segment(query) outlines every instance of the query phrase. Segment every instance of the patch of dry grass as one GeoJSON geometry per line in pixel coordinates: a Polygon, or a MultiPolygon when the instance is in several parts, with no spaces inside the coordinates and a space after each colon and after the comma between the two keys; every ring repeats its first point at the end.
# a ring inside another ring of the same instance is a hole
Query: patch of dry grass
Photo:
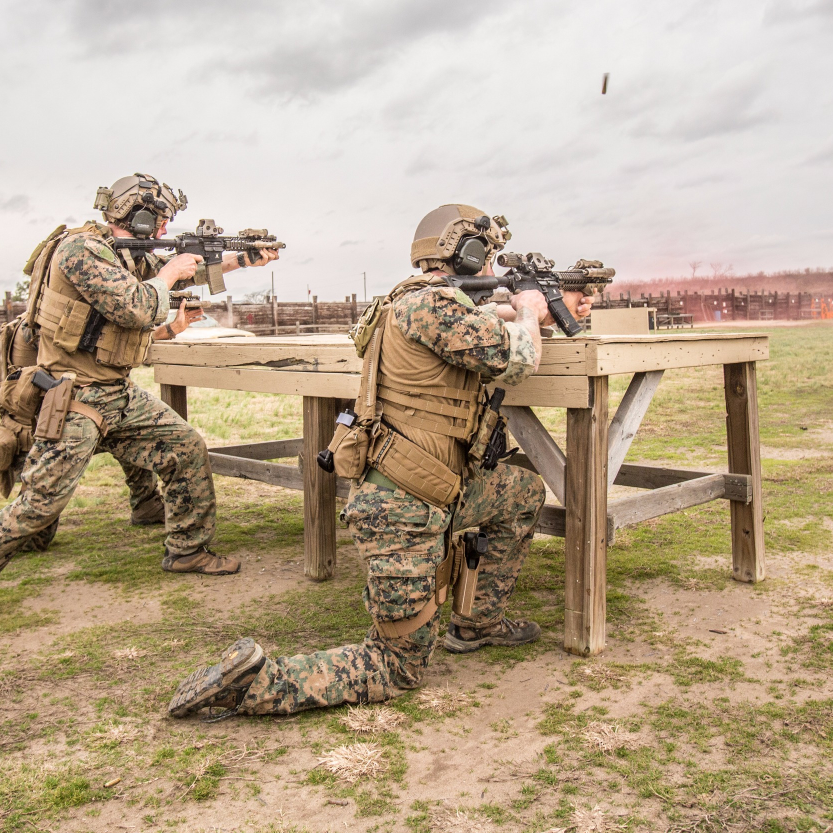
{"type": "Polygon", "coordinates": [[[342,724],[355,734],[371,734],[391,731],[406,721],[407,717],[403,714],[387,706],[350,708],[347,714],[341,720],[342,724]]]}
{"type": "Polygon", "coordinates": [[[453,692],[450,688],[430,687],[422,690],[416,697],[416,701],[420,707],[437,715],[450,715],[474,704],[474,697],[469,693],[461,690],[453,692]]]}
{"type": "Polygon", "coordinates": [[[382,748],[374,743],[359,742],[352,744],[346,744],[333,749],[318,759],[318,765],[335,776],[350,783],[366,778],[375,778],[387,771],[388,765],[383,756],[382,748]]]}
{"type": "Polygon", "coordinates": [[[638,744],[638,735],[627,731],[621,726],[617,724],[610,724],[599,721],[593,721],[585,730],[583,734],[586,741],[594,748],[606,754],[611,754],[619,749],[634,749],[638,744]]]}

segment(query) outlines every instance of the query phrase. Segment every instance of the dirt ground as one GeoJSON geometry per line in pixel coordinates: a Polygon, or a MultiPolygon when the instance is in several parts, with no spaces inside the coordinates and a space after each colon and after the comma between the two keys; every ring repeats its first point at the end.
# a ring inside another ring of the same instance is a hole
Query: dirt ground
{"type": "MultiPolygon", "coordinates": [[[[364,735],[344,724],[356,718],[346,707],[285,718],[170,719],[165,709],[179,681],[241,636],[254,636],[270,655],[304,653],[360,639],[370,623],[360,600],[364,568],[345,528],[338,530],[336,579],[316,585],[303,576],[303,514],[299,495],[256,483],[218,476],[218,551],[242,558],[241,574],[214,579],[161,572],[162,530],[130,528],[123,480],[116,464],[97,457],[63,518],[51,551],[19,557],[0,576],[0,831],[232,833],[458,833],[600,833],[607,830],[676,833],[831,833],[833,825],[833,327],[770,329],[773,352],[759,372],[767,577],[756,586],[732,582],[728,506],[720,500],[619,531],[608,552],[607,645],[601,656],[582,660],[563,653],[564,557],[562,540],[537,537],[507,613],[541,622],[544,636],[536,645],[456,656],[437,648],[421,690],[392,701],[384,716],[366,707],[358,717],[397,722],[386,730],[364,735]],[[377,769],[352,781],[329,770],[334,761],[360,758],[377,769]]],[[[649,464],[725,471],[725,416],[720,371],[668,373],[628,458],[649,464]]],[[[189,398],[193,421],[214,444],[298,435],[301,411],[289,401],[206,390],[189,398]]],[[[558,435],[560,415],[541,412],[542,420],[558,435]]]]}
{"type": "MultiPolygon", "coordinates": [[[[193,717],[174,726],[162,707],[143,720],[119,724],[127,737],[155,746],[175,727],[179,743],[229,743],[243,752],[244,766],[221,777],[217,799],[189,802],[186,788],[169,778],[123,777],[91,816],[88,807],[65,811],[60,821],[36,829],[91,831],[174,829],[188,831],[278,830],[481,830],[560,829],[555,825],[530,827],[456,809],[461,806],[512,806],[531,777],[540,770],[553,737],[541,733],[539,725],[546,706],[572,701],[576,715],[604,709],[606,723],[622,726],[647,707],[656,707],[680,693],[671,676],[660,669],[674,655],[674,644],[655,639],[662,631],[620,640],[613,631],[603,656],[587,662],[555,649],[504,667],[483,657],[459,658],[438,649],[426,678],[425,687],[477,693],[478,704],[440,722],[414,725],[402,732],[407,758],[407,784],[396,788],[384,818],[358,818],[355,798],[333,798],[334,792],[307,780],[325,747],[337,745],[323,724],[310,724],[298,718],[238,718],[210,724],[193,717]],[[600,679],[624,665],[652,668],[634,685],[594,690],[581,686],[581,678],[600,679]],[[271,763],[245,757],[245,751],[279,746],[287,750],[271,763]],[[409,807],[435,807],[423,829],[407,820],[409,807]],[[136,791],[160,799],[165,812],[148,811],[148,801],[131,806],[131,795],[136,791]],[[256,783],[256,794],[245,788],[256,783]]],[[[747,678],[720,692],[733,705],[762,699],[767,679],[802,680],[802,674],[781,669],[774,631],[788,638],[799,630],[782,592],[795,560],[807,564],[807,558],[779,558],[769,564],[769,580],[778,592],[763,593],[750,586],[728,582],[723,589],[681,588],[659,580],[639,586],[650,616],[665,623],[676,642],[695,641],[703,660],[738,659],[747,678]]],[[[150,624],[161,621],[161,594],[150,590],[135,599],[105,585],[57,582],[25,606],[26,612],[54,611],[55,623],[11,636],[4,645],[3,668],[25,665],[42,645],[93,625],[150,624]]],[[[240,575],[211,580],[195,576],[180,577],[190,597],[224,619],[243,603],[263,597],[265,585],[275,595],[306,585],[300,560],[275,563],[243,553],[244,567],[240,575]]],[[[43,681],[25,692],[14,711],[27,713],[48,694],[74,693],[79,723],[95,722],[96,683],[88,674],[68,681],[43,681]]],[[[634,816],[634,793],[591,794],[583,829],[609,829],[634,816]]],[[[647,828],[664,825],[662,799],[641,801],[638,815],[647,828]]],[[[563,801],[557,792],[541,791],[531,805],[538,818],[546,819],[563,801]]],[[[798,686],[797,697],[833,697],[833,682],[827,678],[810,687],[798,686]]],[[[25,756],[61,752],[61,729],[45,743],[28,744],[25,756]]],[[[695,683],[685,689],[685,699],[694,702],[715,697],[714,685],[695,683]]],[[[564,769],[556,774],[563,783],[586,786],[588,773],[564,769]]],[[[359,567],[351,544],[339,548],[340,571],[359,567]]],[[[106,690],[109,698],[130,700],[130,681],[106,690]]],[[[582,827],[575,819],[588,798],[579,788],[573,813],[574,829],[582,827]]],[[[138,652],[122,661],[138,668],[153,659],[138,652]]],[[[833,571],[833,556],[811,559],[822,570],[833,571]]],[[[38,707],[40,721],[50,721],[50,710],[38,707]]],[[[690,753],[707,761],[712,751],[690,753]]],[[[122,777],[114,767],[112,779],[122,777]]]]}

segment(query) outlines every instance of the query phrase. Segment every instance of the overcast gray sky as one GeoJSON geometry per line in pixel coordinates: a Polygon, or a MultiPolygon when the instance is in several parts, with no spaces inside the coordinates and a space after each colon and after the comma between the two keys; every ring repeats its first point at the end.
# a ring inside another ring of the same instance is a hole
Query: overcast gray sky
{"type": "MultiPolygon", "coordinates": [[[[324,301],[362,290],[362,272],[367,271],[368,294],[381,293],[411,273],[408,251],[418,219],[442,202],[466,202],[508,217],[518,251],[541,250],[565,267],[579,257],[601,259],[624,279],[686,274],[689,262],[733,264],[736,272],[833,265],[833,0],[674,0],[410,0],[143,0],[134,4],[115,0],[1,0],[0,55],[3,137],[0,165],[0,288],[12,289],[32,248],[59,223],[92,219],[95,189],[133,171],[148,172],[185,191],[191,203],[173,230],[193,229],[200,217],[212,217],[230,233],[247,226],[266,226],[288,244],[274,273],[279,300],[305,300],[307,286],[324,301]],[[602,73],[610,72],[608,95],[601,95],[602,73]]],[[[269,287],[269,271],[252,269],[229,276],[229,288],[236,295],[269,287]]]]}

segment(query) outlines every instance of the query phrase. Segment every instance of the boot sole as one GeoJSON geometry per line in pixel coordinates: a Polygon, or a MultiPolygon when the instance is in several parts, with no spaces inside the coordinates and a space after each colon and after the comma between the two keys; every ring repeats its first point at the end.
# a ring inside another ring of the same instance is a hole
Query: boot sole
{"type": "Polygon", "coordinates": [[[491,646],[512,647],[531,643],[535,641],[540,637],[541,633],[540,628],[537,633],[524,640],[516,640],[498,637],[484,637],[478,640],[473,640],[469,641],[461,640],[447,633],[444,640],[444,648],[449,652],[458,654],[469,653],[476,651],[483,647],[491,646]]]}
{"type": "Polygon", "coordinates": [[[248,637],[237,641],[223,652],[219,663],[212,666],[199,668],[180,684],[168,707],[168,713],[173,717],[183,717],[208,705],[214,697],[263,660],[264,655],[261,646],[248,637]]]}

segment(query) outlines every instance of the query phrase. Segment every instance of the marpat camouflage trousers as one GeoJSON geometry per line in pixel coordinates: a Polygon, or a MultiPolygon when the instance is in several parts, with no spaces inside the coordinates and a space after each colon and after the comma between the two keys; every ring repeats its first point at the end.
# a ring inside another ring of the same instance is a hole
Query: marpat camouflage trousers
{"type": "Polygon", "coordinates": [[[61,441],[36,440],[28,455],[21,477],[21,492],[15,500],[0,511],[0,568],[25,540],[56,520],[71,498],[96,449],[110,452],[122,466],[130,489],[132,508],[146,500],[156,488],[156,474],[161,481],[166,510],[166,546],[173,555],[189,554],[211,541],[215,527],[215,499],[213,481],[204,442],[197,432],[166,405],[127,379],[119,382],[82,387],[75,398],[101,413],[108,428],[107,436],[102,438],[93,420],[74,412],[68,413],[61,441]]]}
{"type": "MultiPolygon", "coordinates": [[[[289,714],[310,708],[383,701],[419,685],[438,638],[440,614],[439,609],[428,623],[404,637],[385,638],[372,627],[362,643],[310,654],[268,659],[245,696],[239,712],[251,714],[289,714]]],[[[399,489],[394,491],[366,482],[355,488],[341,517],[348,522],[355,544],[368,565],[368,581],[362,598],[374,621],[393,622],[414,617],[434,595],[436,568],[445,556],[445,534],[452,512],[429,505],[399,489]]],[[[489,552],[481,559],[476,596],[469,619],[451,615],[456,624],[481,627],[500,621],[528,551],[545,494],[540,477],[517,467],[499,464],[493,472],[484,472],[466,485],[461,505],[454,518],[455,532],[478,526],[489,536],[489,552]]]]}

